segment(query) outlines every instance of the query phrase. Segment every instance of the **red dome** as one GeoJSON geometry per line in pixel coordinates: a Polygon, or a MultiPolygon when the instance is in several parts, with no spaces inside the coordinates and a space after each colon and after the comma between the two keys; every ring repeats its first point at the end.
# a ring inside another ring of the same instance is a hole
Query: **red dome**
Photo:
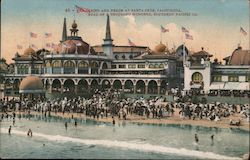
{"type": "Polygon", "coordinates": [[[77,40],[67,40],[63,42],[58,45],[55,49],[55,51],[59,54],[76,54],[76,47],[77,49],[77,54],[88,54],[90,49],[90,54],[96,54],[92,47],[89,46],[89,44],[83,41],[77,40]]]}

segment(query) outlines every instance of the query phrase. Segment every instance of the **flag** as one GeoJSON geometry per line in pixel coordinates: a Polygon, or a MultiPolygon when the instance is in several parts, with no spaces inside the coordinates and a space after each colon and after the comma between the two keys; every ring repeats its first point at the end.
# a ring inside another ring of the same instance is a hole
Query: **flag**
{"type": "Polygon", "coordinates": [[[32,32],[30,32],[30,37],[35,38],[37,38],[37,34],[36,34],[32,32]]]}
{"type": "Polygon", "coordinates": [[[162,26],[161,27],[161,31],[162,33],[169,32],[169,29],[167,29],[162,26]]]}
{"type": "Polygon", "coordinates": [[[193,36],[191,36],[191,35],[186,33],[185,35],[186,39],[193,40],[193,36]]]}
{"type": "Polygon", "coordinates": [[[46,43],[46,47],[49,48],[51,47],[51,44],[50,43],[46,43]]]}
{"type": "Polygon", "coordinates": [[[38,48],[33,44],[31,44],[30,47],[36,49],[38,48]]]}
{"type": "Polygon", "coordinates": [[[128,44],[131,46],[136,46],[129,38],[128,40],[128,44]]]}
{"type": "Polygon", "coordinates": [[[45,38],[48,38],[52,36],[52,33],[49,33],[45,32],[45,38]]]}
{"type": "Polygon", "coordinates": [[[76,5],[75,5],[77,12],[77,13],[84,12],[91,12],[91,10],[87,8],[83,8],[76,5]]]}
{"type": "Polygon", "coordinates": [[[247,34],[247,32],[241,27],[240,26],[240,31],[245,37],[247,34]]]}
{"type": "Polygon", "coordinates": [[[22,49],[22,46],[21,45],[17,45],[17,49],[22,49]]]}
{"type": "Polygon", "coordinates": [[[185,27],[182,27],[182,32],[186,33],[190,33],[189,32],[185,27]]]}

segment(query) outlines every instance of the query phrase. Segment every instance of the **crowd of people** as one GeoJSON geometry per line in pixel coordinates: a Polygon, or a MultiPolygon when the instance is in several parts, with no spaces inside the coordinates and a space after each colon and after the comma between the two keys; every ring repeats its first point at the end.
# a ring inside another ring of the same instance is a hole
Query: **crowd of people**
{"type": "MultiPolygon", "coordinates": [[[[113,92],[107,91],[104,92],[96,91],[92,97],[88,99],[81,97],[71,99],[67,98],[60,99],[60,98],[51,100],[49,99],[44,101],[40,100],[36,100],[30,101],[28,99],[23,101],[12,99],[8,101],[5,99],[0,100],[0,108],[2,112],[13,111],[22,111],[27,112],[34,111],[39,112],[46,116],[50,116],[51,112],[57,113],[59,112],[63,114],[68,113],[76,113],[83,114],[89,117],[92,117],[97,119],[106,117],[117,117],[125,120],[132,116],[139,116],[149,118],[167,118],[173,116],[175,111],[178,111],[179,117],[182,119],[206,119],[212,121],[220,121],[222,118],[227,117],[236,113],[240,113],[248,122],[250,117],[249,108],[250,110],[249,104],[242,105],[238,105],[221,103],[198,103],[196,104],[189,101],[185,102],[167,102],[165,98],[157,97],[149,99],[141,98],[119,98],[119,96],[113,92]]],[[[2,118],[4,116],[2,113],[2,118]]]]}

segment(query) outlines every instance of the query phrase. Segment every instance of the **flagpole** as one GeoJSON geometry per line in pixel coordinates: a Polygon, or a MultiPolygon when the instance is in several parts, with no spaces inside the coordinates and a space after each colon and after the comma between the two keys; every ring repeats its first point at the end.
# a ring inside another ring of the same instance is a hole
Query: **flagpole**
{"type": "Polygon", "coordinates": [[[162,32],[160,28],[160,33],[161,39],[160,43],[162,43],[162,32]]]}

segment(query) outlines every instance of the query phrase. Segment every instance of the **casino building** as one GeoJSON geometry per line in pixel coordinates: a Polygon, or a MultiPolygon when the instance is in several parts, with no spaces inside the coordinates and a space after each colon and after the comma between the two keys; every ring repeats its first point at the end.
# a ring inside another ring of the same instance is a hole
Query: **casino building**
{"type": "MultiPolygon", "coordinates": [[[[5,75],[5,80],[6,88],[9,84],[13,84],[12,90],[18,93],[20,83],[25,77],[25,81],[31,81],[28,76],[37,76],[42,80],[45,90],[49,93],[61,94],[66,93],[71,94],[78,94],[91,93],[96,89],[103,90],[111,88],[128,93],[151,94],[166,94],[166,91],[172,88],[183,87],[183,70],[181,56],[182,47],[178,47],[176,51],[169,50],[164,44],[160,43],[152,50],[145,46],[122,46],[114,45],[111,32],[109,16],[107,15],[106,34],[102,45],[96,46],[91,46],[78,35],[78,27],[75,19],[70,30],[70,35],[67,36],[66,19],[64,19],[62,35],[62,38],[60,42],[52,52],[45,49],[41,49],[36,51],[29,47],[21,54],[17,53],[13,59],[15,61],[14,66],[14,73],[5,75]]],[[[22,88],[22,92],[26,89],[22,88]]]]}
{"type": "Polygon", "coordinates": [[[78,35],[78,26],[74,19],[69,36],[67,33],[66,19],[64,19],[62,34],[62,39],[52,52],[45,49],[40,49],[36,51],[29,47],[22,54],[16,53],[13,66],[13,72],[9,71],[4,77],[4,89],[7,95],[11,93],[24,96],[28,94],[28,96],[34,97],[33,91],[38,95],[44,97],[44,92],[54,95],[61,95],[65,94],[70,95],[82,95],[92,93],[95,89],[104,90],[112,88],[125,93],[150,94],[160,94],[164,95],[174,88],[178,88],[186,93],[231,96],[250,96],[249,87],[250,61],[250,51],[239,47],[233,52],[231,56],[225,58],[226,65],[219,64],[218,61],[211,62],[210,58],[212,55],[207,52],[202,48],[200,52],[191,53],[183,44],[176,49],[169,49],[161,42],[152,50],[146,46],[120,46],[113,43],[111,32],[109,16],[107,16],[106,33],[102,45],[91,46],[78,35]],[[24,83],[22,84],[20,90],[20,83],[24,83]]]}

